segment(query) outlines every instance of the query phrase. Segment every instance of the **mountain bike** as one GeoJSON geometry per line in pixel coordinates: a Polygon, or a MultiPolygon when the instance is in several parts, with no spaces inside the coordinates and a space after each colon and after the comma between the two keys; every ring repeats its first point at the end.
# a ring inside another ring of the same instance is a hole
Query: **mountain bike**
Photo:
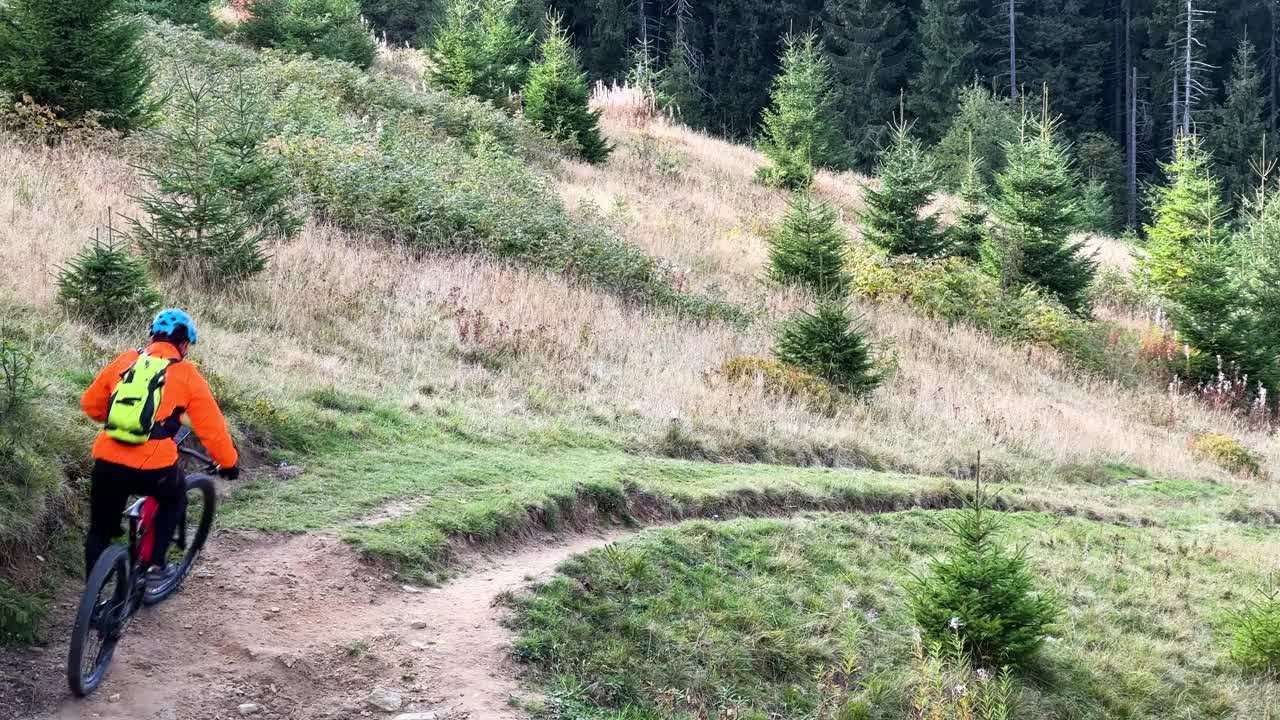
{"type": "Polygon", "coordinates": [[[184,427],[175,438],[181,454],[199,464],[201,472],[185,477],[186,491],[185,502],[168,556],[170,562],[177,566],[176,572],[161,585],[148,589],[145,578],[156,503],[152,498],[140,498],[123,515],[128,524],[127,545],[113,544],[100,557],[89,576],[77,613],[70,644],[67,672],[70,690],[80,698],[93,692],[103,680],[117,644],[134,616],[141,608],[162,602],[178,590],[194,564],[207,539],[213,522],[217,499],[213,476],[219,467],[208,456],[184,445],[192,433],[184,427]]]}

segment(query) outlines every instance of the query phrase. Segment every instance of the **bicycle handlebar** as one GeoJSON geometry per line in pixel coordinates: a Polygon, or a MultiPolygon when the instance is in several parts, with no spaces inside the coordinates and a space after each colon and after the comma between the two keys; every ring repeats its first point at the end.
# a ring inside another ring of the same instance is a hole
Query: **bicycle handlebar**
{"type": "Polygon", "coordinates": [[[197,460],[207,465],[207,470],[212,472],[218,470],[218,464],[213,459],[206,455],[189,447],[185,446],[185,442],[192,436],[192,431],[190,427],[183,426],[173,438],[178,447],[180,453],[197,460]]]}

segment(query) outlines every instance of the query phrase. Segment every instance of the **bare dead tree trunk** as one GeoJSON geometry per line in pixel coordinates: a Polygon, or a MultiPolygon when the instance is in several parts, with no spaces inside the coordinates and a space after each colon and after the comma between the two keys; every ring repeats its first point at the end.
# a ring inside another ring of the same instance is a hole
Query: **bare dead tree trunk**
{"type": "Polygon", "coordinates": [[[1280,0],[1271,0],[1268,6],[1270,25],[1269,42],[1270,50],[1269,61],[1270,97],[1271,101],[1268,127],[1273,133],[1276,128],[1277,113],[1280,113],[1280,71],[1280,57],[1277,53],[1277,16],[1280,9],[1280,0]]]}
{"type": "Polygon", "coordinates": [[[1172,141],[1175,147],[1179,135],[1180,127],[1180,111],[1179,77],[1176,71],[1172,75],[1172,90],[1171,123],[1170,130],[1172,137],[1172,141]]]}
{"type": "Polygon", "coordinates": [[[1126,105],[1126,140],[1127,220],[1128,227],[1136,229],[1137,189],[1136,147],[1137,141],[1137,68],[1133,61],[1132,44],[1132,0],[1125,0],[1124,57],[1126,66],[1125,75],[1126,105]]]}
{"type": "Polygon", "coordinates": [[[1016,9],[1015,0],[1008,0],[1008,17],[1009,31],[1008,35],[1009,47],[1011,99],[1017,100],[1019,94],[1017,76],[1016,30],[1016,9]]]}
{"type": "Polygon", "coordinates": [[[1127,223],[1129,228],[1136,228],[1137,196],[1137,154],[1136,150],[1137,140],[1137,69],[1130,60],[1130,69],[1127,74],[1128,96],[1128,124],[1127,133],[1128,137],[1127,152],[1127,223]]]}
{"type": "Polygon", "coordinates": [[[1113,33],[1112,42],[1113,64],[1112,75],[1114,79],[1113,83],[1111,103],[1112,136],[1123,145],[1127,96],[1125,92],[1128,74],[1122,36],[1121,12],[1117,12],[1113,22],[1113,33]]]}
{"type": "Polygon", "coordinates": [[[1183,118],[1182,132],[1183,136],[1189,136],[1191,129],[1192,79],[1192,59],[1193,25],[1194,14],[1192,0],[1186,0],[1187,13],[1186,18],[1186,33],[1184,53],[1185,54],[1183,86],[1185,97],[1183,105],[1183,118]]]}

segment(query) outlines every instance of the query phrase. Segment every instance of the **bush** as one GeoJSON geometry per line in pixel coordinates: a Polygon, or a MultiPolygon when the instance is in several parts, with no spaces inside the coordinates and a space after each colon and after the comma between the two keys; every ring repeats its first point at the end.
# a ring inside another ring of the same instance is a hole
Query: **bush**
{"type": "Polygon", "coordinates": [[[0,578],[0,647],[27,646],[39,641],[48,609],[45,603],[0,578]]]}
{"type": "Polygon", "coordinates": [[[118,326],[130,321],[137,320],[153,312],[160,304],[162,296],[151,286],[143,261],[132,254],[126,241],[108,224],[104,239],[101,228],[97,230],[91,244],[69,260],[67,266],[61,269],[57,277],[59,303],[71,314],[103,328],[118,326]]]}
{"type": "Polygon", "coordinates": [[[250,16],[241,25],[239,31],[243,38],[257,47],[280,49],[348,62],[364,69],[373,64],[377,50],[376,42],[361,20],[359,2],[355,0],[254,0],[250,6],[250,16]]]}
{"type": "Polygon", "coordinates": [[[14,342],[0,340],[0,408],[6,416],[15,413],[39,395],[40,389],[36,382],[34,372],[35,354],[18,347],[14,342]]]}
{"type": "Polygon", "coordinates": [[[803,310],[783,323],[774,351],[778,360],[827,381],[836,388],[856,396],[865,396],[875,390],[885,378],[885,374],[878,366],[875,350],[867,338],[867,330],[850,317],[848,308],[842,301],[820,300],[813,314],[803,310]]]}
{"type": "Polygon", "coordinates": [[[979,668],[1022,668],[1039,650],[1059,612],[1056,599],[1046,593],[1035,593],[1034,570],[1022,550],[1010,553],[998,544],[1002,522],[979,480],[973,498],[963,498],[966,508],[951,519],[942,521],[943,529],[957,541],[946,555],[931,562],[929,574],[918,578],[907,587],[909,606],[925,640],[933,646],[948,647],[955,643],[979,668]]]}
{"type": "Polygon", "coordinates": [[[819,377],[778,361],[764,358],[740,356],[728,359],[719,370],[729,382],[738,385],[760,385],[766,393],[803,402],[822,412],[830,411],[839,401],[838,395],[831,385],[819,377]]]}
{"type": "Polygon", "coordinates": [[[803,285],[820,296],[845,297],[849,286],[849,277],[844,268],[847,239],[839,226],[839,218],[834,208],[826,202],[816,201],[807,193],[798,193],[790,199],[789,210],[782,223],[769,237],[770,278],[778,283],[803,285]]]}
{"type": "Polygon", "coordinates": [[[1259,476],[1262,472],[1261,463],[1254,453],[1232,437],[1223,434],[1209,433],[1194,436],[1188,443],[1189,448],[1196,454],[1205,459],[1234,474],[1250,476],[1259,476]]]}
{"type": "Polygon", "coordinates": [[[179,25],[190,25],[206,31],[212,29],[214,24],[209,0],[122,0],[122,12],[145,14],[179,25]]]}
{"type": "Polygon", "coordinates": [[[1231,633],[1230,657],[1246,671],[1275,677],[1280,675],[1280,587],[1272,577],[1266,586],[1260,590],[1258,598],[1249,600],[1242,609],[1231,613],[1228,619],[1228,627],[1231,633]]]}
{"type": "Polygon", "coordinates": [[[75,120],[94,114],[105,127],[124,130],[140,126],[148,116],[146,97],[152,75],[137,44],[142,31],[133,21],[122,19],[116,0],[12,0],[0,5],[0,92],[19,103],[29,96],[35,104],[59,109],[65,119],[75,120]]]}
{"type": "Polygon", "coordinates": [[[581,69],[577,53],[571,45],[568,34],[563,25],[561,16],[551,13],[547,18],[544,38],[540,47],[539,59],[530,70],[523,89],[524,115],[527,120],[556,140],[566,144],[584,159],[592,163],[602,163],[607,159],[612,149],[602,136],[599,127],[600,112],[590,109],[587,75],[581,69]]]}

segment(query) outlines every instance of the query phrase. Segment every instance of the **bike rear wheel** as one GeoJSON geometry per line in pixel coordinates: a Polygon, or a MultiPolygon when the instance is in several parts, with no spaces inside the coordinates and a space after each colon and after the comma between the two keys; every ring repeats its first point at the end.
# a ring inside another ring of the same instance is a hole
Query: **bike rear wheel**
{"type": "Polygon", "coordinates": [[[153,605],[163,601],[177,591],[195,563],[211,531],[217,504],[216,489],[212,478],[206,475],[191,475],[186,480],[186,505],[178,532],[180,538],[185,538],[185,546],[175,541],[169,548],[169,562],[178,568],[172,577],[162,584],[147,588],[143,596],[144,605],[153,605]]]}
{"type": "Polygon", "coordinates": [[[119,545],[113,545],[104,552],[95,565],[84,590],[72,634],[68,658],[68,680],[71,691],[77,696],[83,697],[93,692],[104,678],[118,640],[129,615],[130,582],[127,551],[119,545]]]}

